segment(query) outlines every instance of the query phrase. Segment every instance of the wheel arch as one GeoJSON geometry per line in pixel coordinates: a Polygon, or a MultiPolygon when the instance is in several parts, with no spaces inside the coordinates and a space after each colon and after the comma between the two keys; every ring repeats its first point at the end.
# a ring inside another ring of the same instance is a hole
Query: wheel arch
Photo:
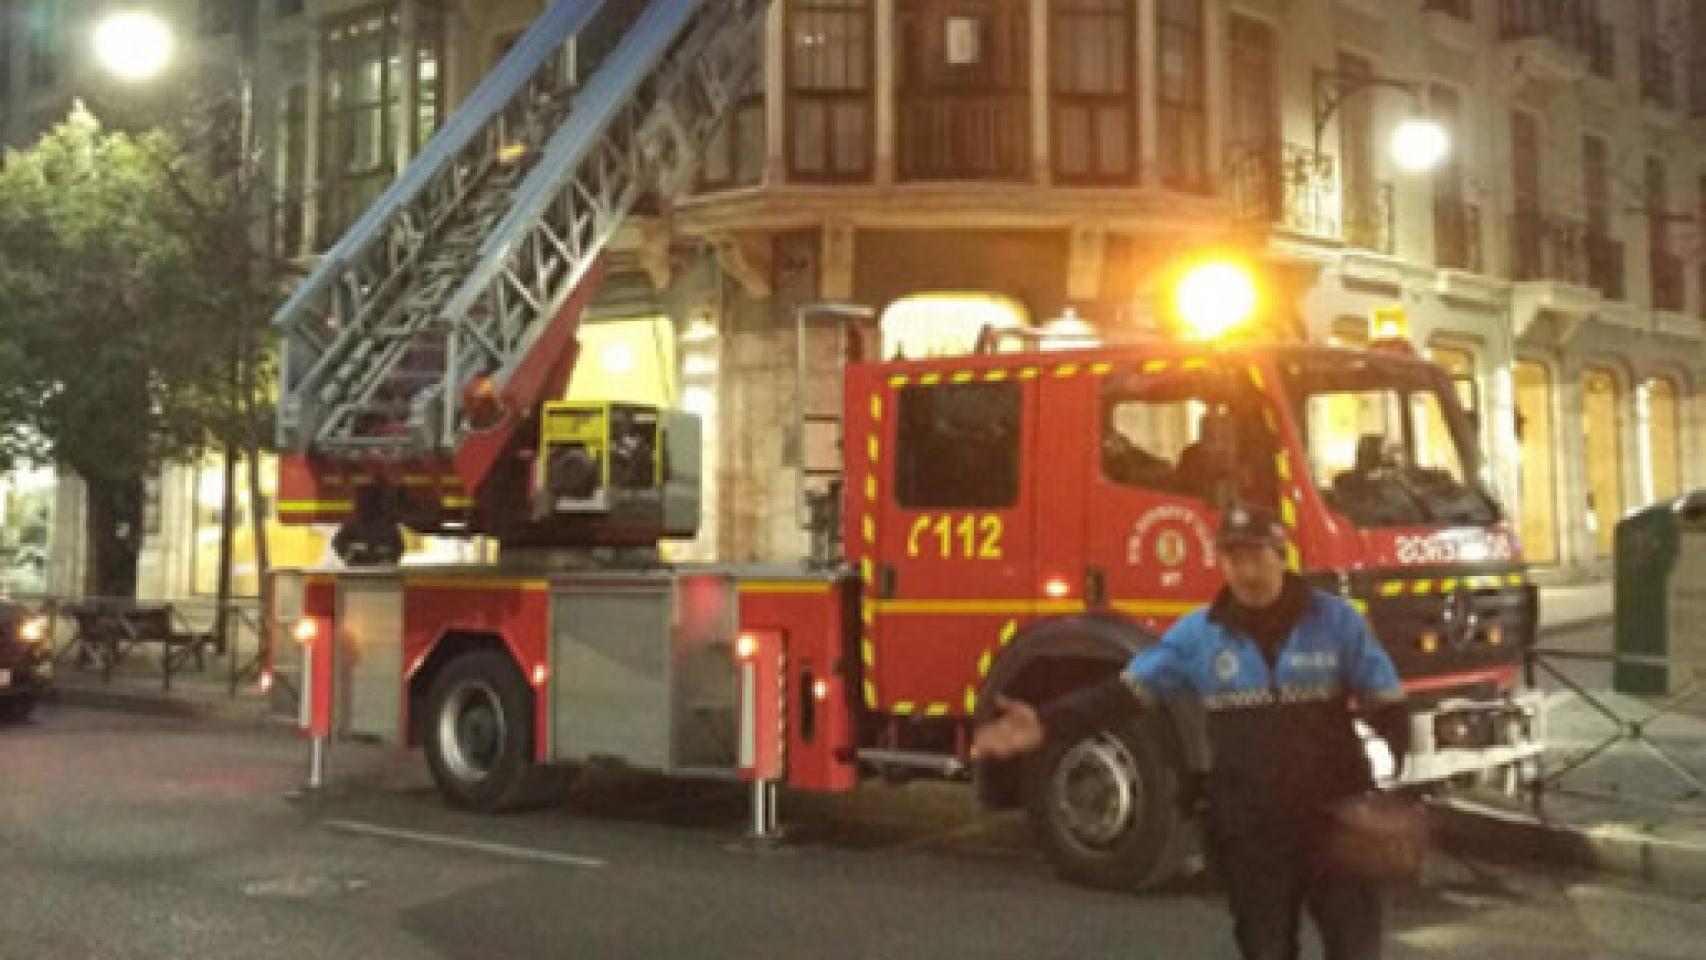
{"type": "Polygon", "coordinates": [[[507,638],[499,631],[448,629],[432,644],[425,658],[416,664],[407,677],[406,692],[407,717],[405,727],[408,747],[421,745],[428,704],[427,700],[435,680],[452,661],[471,653],[485,651],[498,653],[508,660],[528,693],[531,753],[537,758],[541,740],[539,727],[538,691],[529,683],[519,655],[507,638]]]}
{"type": "MultiPolygon", "coordinates": [[[[1007,696],[1037,704],[1115,673],[1141,650],[1159,641],[1154,633],[1129,620],[1114,615],[1088,614],[1046,620],[1021,631],[994,661],[979,693],[974,723],[982,723],[992,718],[998,696],[1007,696]]],[[[1161,727],[1185,773],[1204,771],[1208,766],[1207,740],[1200,707],[1186,703],[1167,702],[1157,711],[1164,719],[1161,727]]],[[[1023,762],[1016,760],[977,762],[975,772],[979,798],[987,805],[1002,809],[1020,804],[1023,762]]]]}

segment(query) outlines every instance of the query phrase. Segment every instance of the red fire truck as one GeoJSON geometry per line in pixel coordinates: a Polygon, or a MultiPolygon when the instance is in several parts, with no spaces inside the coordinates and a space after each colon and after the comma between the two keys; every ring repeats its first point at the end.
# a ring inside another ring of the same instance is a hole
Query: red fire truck
{"type": "Polygon", "coordinates": [[[1397,663],[1415,704],[1415,749],[1403,779],[1427,783],[1522,764],[1539,750],[1533,700],[1517,690],[1517,663],[1535,631],[1535,604],[1507,518],[1487,492],[1470,422],[1443,372],[1407,352],[1158,340],[1078,350],[1007,349],[993,338],[967,355],[910,361],[856,360],[851,343],[873,336],[860,309],[816,311],[838,320],[840,413],[800,426],[827,430],[840,462],[812,499],[812,556],[770,568],[664,564],[657,543],[694,534],[699,516],[699,430],[691,415],[633,405],[558,401],[573,370],[575,327],[607,263],[606,245],[648,173],[690,155],[749,72],[762,3],[656,0],[650,3],[556,3],[278,314],[282,351],[280,513],[291,522],[344,522],[343,544],[379,543],[397,522],[430,534],[480,534],[501,542],[499,562],[471,567],[353,566],[279,574],[270,615],[279,636],[271,674],[302,690],[303,724],[317,735],[358,735],[422,748],[443,795],[458,806],[497,811],[554,797],[578,764],[610,761],[670,775],[764,778],[796,791],[846,791],[875,776],[973,780],[989,804],[1027,807],[1040,839],[1066,875],[1101,884],[1149,883],[1170,875],[1187,844],[1189,787],[1209,764],[1199,711],[1187,702],[1016,763],[975,764],[967,754],[972,726],[999,695],[1039,700],[1114,670],[1219,587],[1211,535],[1221,508],[1234,501],[1272,505],[1291,532],[1294,569],[1361,606],[1397,663]]]}

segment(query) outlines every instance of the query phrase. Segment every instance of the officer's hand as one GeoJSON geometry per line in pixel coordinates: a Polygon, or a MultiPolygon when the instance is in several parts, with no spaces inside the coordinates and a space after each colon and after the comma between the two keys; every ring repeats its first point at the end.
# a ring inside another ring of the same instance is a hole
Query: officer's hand
{"type": "Polygon", "coordinates": [[[974,735],[971,751],[974,758],[1007,759],[1036,749],[1042,745],[1045,737],[1044,727],[1036,709],[1026,703],[1005,697],[997,697],[997,719],[979,726],[974,735]]]}

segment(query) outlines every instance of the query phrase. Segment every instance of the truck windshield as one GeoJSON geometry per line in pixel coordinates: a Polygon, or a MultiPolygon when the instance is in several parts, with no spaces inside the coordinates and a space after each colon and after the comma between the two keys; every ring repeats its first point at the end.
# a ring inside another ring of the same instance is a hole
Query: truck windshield
{"type": "Polygon", "coordinates": [[[1282,375],[1303,435],[1312,474],[1328,505],[1360,527],[1436,525],[1484,525],[1498,521],[1498,507],[1480,486],[1476,453],[1466,441],[1467,428],[1444,379],[1422,363],[1384,358],[1358,358],[1342,355],[1288,358],[1281,362],[1282,375]]]}

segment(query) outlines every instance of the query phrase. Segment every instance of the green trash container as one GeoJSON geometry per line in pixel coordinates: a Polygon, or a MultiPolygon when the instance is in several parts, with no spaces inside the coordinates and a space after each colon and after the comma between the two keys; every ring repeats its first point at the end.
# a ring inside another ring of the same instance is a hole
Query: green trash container
{"type": "Polygon", "coordinates": [[[1692,661],[1706,651],[1706,489],[1635,511],[1618,522],[1614,542],[1614,649],[1617,654],[1674,659],[1672,664],[1615,662],[1612,670],[1613,689],[1618,693],[1655,695],[1675,692],[1695,674],[1692,661]]]}

